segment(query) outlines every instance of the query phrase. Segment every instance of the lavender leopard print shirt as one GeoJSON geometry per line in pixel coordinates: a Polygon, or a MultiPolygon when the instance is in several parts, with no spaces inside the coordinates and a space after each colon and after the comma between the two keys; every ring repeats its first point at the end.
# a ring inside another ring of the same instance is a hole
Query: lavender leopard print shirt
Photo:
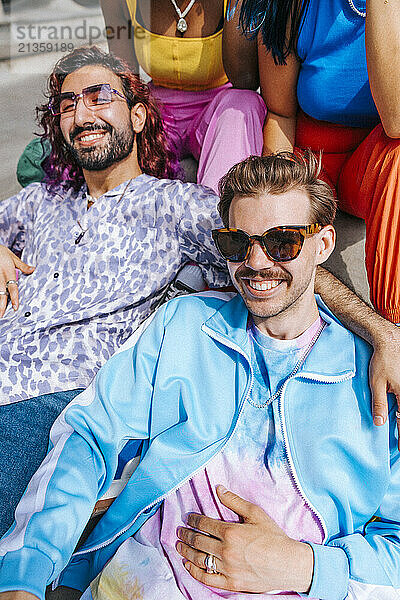
{"type": "Polygon", "coordinates": [[[16,314],[9,305],[5,315],[0,321],[0,404],[6,404],[48,393],[87,386],[97,371],[152,311],[161,298],[165,288],[185,262],[193,260],[200,264],[207,283],[213,287],[228,285],[229,281],[224,261],[218,256],[210,235],[210,229],[221,224],[216,209],[217,197],[207,188],[178,181],[161,180],[142,174],[131,181],[122,198],[126,182],[102,196],[87,210],[86,185],[78,192],[60,189],[51,193],[44,184],[32,184],[9,199],[0,202],[0,242],[15,251],[22,249],[22,260],[37,267],[33,274],[19,277],[20,307],[16,314]],[[78,245],[74,242],[83,230],[87,230],[78,245]]]}

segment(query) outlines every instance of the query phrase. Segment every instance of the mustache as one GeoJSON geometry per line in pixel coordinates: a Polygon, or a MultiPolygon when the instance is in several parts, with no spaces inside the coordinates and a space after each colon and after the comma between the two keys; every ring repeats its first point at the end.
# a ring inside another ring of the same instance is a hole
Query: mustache
{"type": "Polygon", "coordinates": [[[292,275],[288,272],[283,269],[273,268],[267,269],[263,269],[259,271],[254,270],[244,265],[238,267],[235,273],[235,279],[245,278],[249,278],[253,279],[257,277],[261,279],[279,279],[284,280],[290,282],[292,279],[292,275]]]}
{"type": "Polygon", "coordinates": [[[71,132],[69,138],[70,136],[70,141],[73,142],[76,137],[82,133],[94,132],[95,131],[102,130],[111,133],[113,128],[107,123],[102,124],[104,125],[97,124],[89,125],[85,127],[75,126],[75,127],[71,132]]]}

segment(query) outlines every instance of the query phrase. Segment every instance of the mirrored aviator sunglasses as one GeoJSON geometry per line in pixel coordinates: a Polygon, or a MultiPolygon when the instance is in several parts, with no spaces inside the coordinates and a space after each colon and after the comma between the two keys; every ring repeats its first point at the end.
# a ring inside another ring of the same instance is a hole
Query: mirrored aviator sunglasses
{"type": "Polygon", "coordinates": [[[239,229],[227,228],[216,229],[212,231],[212,237],[221,255],[227,260],[231,262],[243,262],[248,256],[251,246],[257,241],[261,246],[266,255],[272,260],[276,262],[288,262],[294,260],[299,254],[301,250],[305,239],[319,232],[322,228],[321,224],[315,223],[314,224],[301,226],[280,226],[269,229],[261,235],[249,235],[245,232],[239,229]]]}
{"type": "Polygon", "coordinates": [[[80,94],[76,94],[73,92],[64,92],[51,98],[49,105],[50,113],[55,116],[71,113],[75,110],[78,101],[81,97],[87,108],[94,109],[103,107],[112,102],[113,95],[116,95],[125,100],[127,99],[119,91],[112,88],[107,82],[103,84],[98,84],[84,88],[80,94]]]}

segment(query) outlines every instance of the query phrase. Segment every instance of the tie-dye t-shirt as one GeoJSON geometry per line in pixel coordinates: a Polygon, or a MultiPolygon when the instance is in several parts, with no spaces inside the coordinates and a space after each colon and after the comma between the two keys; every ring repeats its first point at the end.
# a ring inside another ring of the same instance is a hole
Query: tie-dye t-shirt
{"type": "Polygon", "coordinates": [[[322,325],[319,317],[308,330],[294,340],[277,340],[264,335],[253,325],[249,328],[252,350],[252,365],[254,373],[254,382],[250,398],[244,405],[234,432],[225,447],[199,472],[166,499],[160,509],[146,522],[135,536],[125,541],[83,598],[98,600],[161,600],[212,600],[222,598],[237,600],[252,600],[259,598],[284,600],[299,597],[296,593],[277,591],[272,594],[250,594],[233,592],[207,587],[192,578],[183,565],[183,559],[176,549],[177,528],[185,524],[187,515],[193,512],[228,521],[238,521],[238,516],[222,505],[216,494],[216,487],[219,483],[244,498],[262,507],[271,518],[293,539],[322,543],[324,538],[323,528],[319,520],[297,490],[286,456],[277,400],[268,401],[295,366],[322,325]]]}

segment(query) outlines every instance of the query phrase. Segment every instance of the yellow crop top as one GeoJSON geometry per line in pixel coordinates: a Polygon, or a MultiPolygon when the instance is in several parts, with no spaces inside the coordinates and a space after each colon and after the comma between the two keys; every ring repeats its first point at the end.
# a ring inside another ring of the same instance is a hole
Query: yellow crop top
{"type": "MultiPolygon", "coordinates": [[[[155,34],[145,29],[136,21],[136,0],[126,0],[131,18],[134,35],[134,46],[137,59],[140,66],[151,77],[154,84],[164,87],[192,91],[197,91],[214,88],[222,85],[228,81],[223,67],[222,56],[222,30],[210,36],[199,38],[177,38],[155,34]]],[[[224,0],[224,12],[228,1],[224,0]]]]}

